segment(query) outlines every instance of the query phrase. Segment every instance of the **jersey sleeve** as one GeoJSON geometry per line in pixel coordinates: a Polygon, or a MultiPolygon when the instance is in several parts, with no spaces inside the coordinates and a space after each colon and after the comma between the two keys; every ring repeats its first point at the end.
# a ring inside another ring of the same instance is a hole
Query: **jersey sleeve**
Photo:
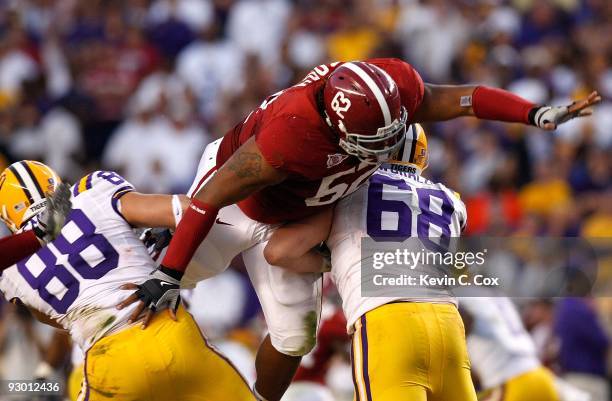
{"type": "Polygon", "coordinates": [[[93,198],[98,202],[103,203],[110,202],[110,205],[117,214],[123,218],[121,211],[120,199],[124,195],[135,190],[133,185],[126,180],[117,173],[112,171],[96,171],[80,179],[73,187],[73,197],[76,198],[87,192],[93,198]]]}
{"type": "Polygon", "coordinates": [[[459,234],[464,231],[467,225],[467,221],[468,215],[466,206],[462,199],[460,194],[452,189],[445,186],[441,184],[441,186],[446,192],[452,200],[459,227],[459,234]]]}
{"type": "Polygon", "coordinates": [[[376,59],[367,60],[367,62],[374,64],[386,71],[394,80],[397,83],[403,106],[407,109],[409,121],[423,101],[424,93],[424,83],[419,73],[409,64],[402,60],[394,58],[380,58],[376,59]]]}
{"type": "MultiPolygon", "coordinates": [[[[298,117],[277,117],[260,130],[256,135],[256,143],[265,160],[273,167],[288,173],[308,177],[316,177],[317,164],[313,161],[318,153],[316,148],[311,141],[307,139],[310,134],[308,132],[308,123],[305,119],[298,117]],[[309,153],[305,153],[307,148],[309,153]]],[[[314,129],[311,136],[316,136],[314,129]]]]}

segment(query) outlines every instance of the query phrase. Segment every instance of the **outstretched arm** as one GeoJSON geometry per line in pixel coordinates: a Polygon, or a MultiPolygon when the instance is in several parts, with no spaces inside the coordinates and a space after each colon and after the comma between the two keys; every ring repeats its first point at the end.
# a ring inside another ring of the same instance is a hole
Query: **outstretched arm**
{"type": "Polygon", "coordinates": [[[464,116],[475,116],[472,106],[461,105],[462,99],[471,98],[476,86],[468,85],[458,86],[425,84],[423,100],[416,112],[414,119],[417,122],[443,121],[464,116]]]}
{"type": "Polygon", "coordinates": [[[425,84],[425,88],[423,100],[416,112],[413,120],[417,122],[442,121],[464,116],[474,116],[481,119],[529,124],[548,130],[554,130],[559,125],[571,119],[591,115],[589,107],[600,102],[601,98],[597,92],[593,92],[585,99],[575,102],[568,106],[553,107],[536,105],[516,95],[502,89],[469,85],[461,86],[425,84]]]}

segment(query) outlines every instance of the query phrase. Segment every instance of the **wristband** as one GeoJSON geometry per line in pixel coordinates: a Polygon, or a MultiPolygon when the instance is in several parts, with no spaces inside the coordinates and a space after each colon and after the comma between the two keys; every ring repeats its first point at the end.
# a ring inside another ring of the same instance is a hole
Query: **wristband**
{"type": "Polygon", "coordinates": [[[218,208],[207,204],[196,199],[192,199],[191,203],[184,213],[182,218],[176,230],[167,252],[162,262],[164,267],[182,272],[184,272],[193,255],[212,227],[218,212],[218,208]]]}
{"type": "Polygon", "coordinates": [[[175,223],[175,227],[178,227],[183,215],[183,212],[181,202],[179,197],[180,196],[176,194],[172,196],[172,209],[174,217],[175,223]]]}

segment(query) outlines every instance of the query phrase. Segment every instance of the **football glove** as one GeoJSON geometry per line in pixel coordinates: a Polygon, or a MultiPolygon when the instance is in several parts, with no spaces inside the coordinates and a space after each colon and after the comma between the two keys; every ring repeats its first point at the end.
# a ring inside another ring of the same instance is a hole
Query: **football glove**
{"type": "Polygon", "coordinates": [[[600,102],[601,98],[597,92],[592,92],[588,98],[578,101],[576,101],[567,106],[548,106],[534,107],[529,114],[529,121],[531,124],[543,129],[556,129],[559,125],[575,118],[588,116],[592,114],[592,111],[587,108],[600,102]]]}
{"type": "Polygon", "coordinates": [[[144,304],[149,309],[156,311],[167,308],[176,311],[180,303],[180,279],[181,273],[161,266],[151,274],[151,278],[139,286],[135,294],[144,304]]]}
{"type": "Polygon", "coordinates": [[[161,228],[149,228],[142,233],[140,239],[148,250],[149,254],[153,260],[157,261],[159,257],[165,248],[169,245],[172,238],[172,233],[169,229],[161,228]]]}
{"type": "Polygon", "coordinates": [[[60,183],[52,194],[46,196],[47,202],[45,209],[34,218],[33,227],[33,231],[39,239],[45,243],[53,241],[59,234],[64,224],[66,219],[72,208],[70,187],[64,183],[60,183]]]}

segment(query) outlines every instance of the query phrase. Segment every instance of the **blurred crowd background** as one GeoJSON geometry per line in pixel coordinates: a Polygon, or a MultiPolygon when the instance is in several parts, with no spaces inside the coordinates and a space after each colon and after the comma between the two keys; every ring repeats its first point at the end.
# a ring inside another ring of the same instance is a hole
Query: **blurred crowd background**
{"type": "MultiPolygon", "coordinates": [[[[297,82],[313,67],[324,62],[396,56],[410,62],[428,83],[480,83],[508,89],[537,103],[564,104],[598,89],[604,100],[592,117],[570,122],[552,134],[519,125],[506,125],[466,119],[427,126],[431,156],[426,175],[459,191],[469,210],[468,235],[513,236],[612,237],[612,0],[77,0],[0,0],[0,169],[16,159],[38,159],[50,165],[72,183],[87,172],[101,168],[119,171],[141,191],[186,192],[206,143],[221,136],[271,93],[297,82]]],[[[560,374],[582,373],[605,382],[611,375],[608,353],[612,313],[611,298],[579,300],[545,299],[521,302],[524,318],[538,345],[543,361],[560,374]],[[576,330],[584,320],[594,324],[597,330],[576,330]]],[[[237,262],[236,268],[200,286],[190,299],[204,330],[241,363],[252,378],[251,356],[265,326],[258,313],[257,302],[237,262]]],[[[31,377],[49,337],[22,312],[4,304],[0,326],[0,377],[31,377]]],[[[329,348],[331,371],[301,376],[330,386],[339,398],[352,397],[352,386],[343,346],[329,348]]],[[[611,279],[610,255],[599,271],[600,279],[611,279]]],[[[330,300],[325,316],[341,319],[330,300]]],[[[330,330],[343,342],[342,330],[330,330]]],[[[518,269],[526,263],[514,260],[518,269]]]]}

